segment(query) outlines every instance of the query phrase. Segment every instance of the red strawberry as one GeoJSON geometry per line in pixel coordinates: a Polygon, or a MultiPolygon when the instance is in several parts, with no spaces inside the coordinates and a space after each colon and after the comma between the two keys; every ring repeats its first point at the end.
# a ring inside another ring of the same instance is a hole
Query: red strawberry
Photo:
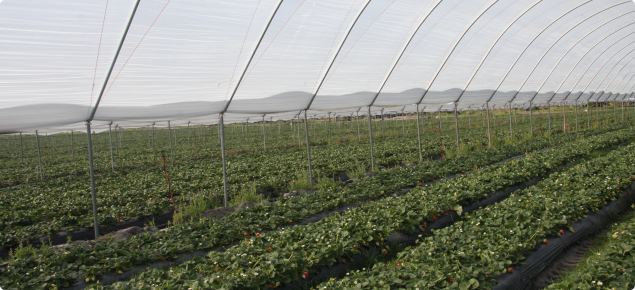
{"type": "Polygon", "coordinates": [[[272,247],[268,247],[268,250],[272,250],[272,247]]]}
{"type": "Polygon", "coordinates": [[[465,174],[467,172],[463,171],[461,172],[465,174]]]}
{"type": "Polygon", "coordinates": [[[453,278],[449,278],[449,282],[452,283],[453,282],[453,278]]]}
{"type": "Polygon", "coordinates": [[[422,186],[422,184],[423,183],[419,182],[419,186],[422,186]]]}
{"type": "Polygon", "coordinates": [[[514,273],[514,270],[510,268],[509,271],[510,273],[514,273]]]}
{"type": "Polygon", "coordinates": [[[435,182],[435,180],[432,181],[435,182]]]}
{"type": "Polygon", "coordinates": [[[308,272],[304,272],[303,274],[303,278],[307,278],[309,276],[308,272]]]}
{"type": "Polygon", "coordinates": [[[565,233],[563,232],[565,231],[561,230],[558,232],[562,235],[565,233]]]}
{"type": "Polygon", "coordinates": [[[250,236],[250,234],[246,232],[245,235],[246,236],[250,236]]]}
{"type": "Polygon", "coordinates": [[[382,251],[383,254],[387,254],[387,252],[384,248],[382,251]]]}
{"type": "Polygon", "coordinates": [[[258,233],[256,233],[256,236],[260,236],[260,234],[258,233]]]}
{"type": "Polygon", "coordinates": [[[544,240],[544,241],[546,245],[549,241],[547,239],[544,240]]]}
{"type": "Polygon", "coordinates": [[[397,263],[397,266],[401,266],[401,263],[397,263]]]}
{"type": "Polygon", "coordinates": [[[435,219],[433,220],[437,221],[437,217],[436,216],[432,218],[435,219]]]}

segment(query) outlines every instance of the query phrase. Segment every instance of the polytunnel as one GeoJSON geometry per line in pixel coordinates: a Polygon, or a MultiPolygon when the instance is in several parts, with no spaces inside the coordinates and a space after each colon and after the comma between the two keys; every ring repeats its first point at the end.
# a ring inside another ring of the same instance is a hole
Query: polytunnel
{"type": "Polygon", "coordinates": [[[590,102],[631,101],[635,85],[635,4],[630,0],[545,1],[541,0],[257,0],[222,1],[162,0],[156,1],[124,0],[78,1],[5,0],[0,2],[0,124],[0,133],[6,134],[84,130],[107,130],[110,124],[128,128],[159,125],[216,124],[300,119],[309,116],[322,117],[379,114],[386,112],[432,112],[482,109],[489,110],[490,106],[531,108],[559,103],[584,105],[590,102]]]}

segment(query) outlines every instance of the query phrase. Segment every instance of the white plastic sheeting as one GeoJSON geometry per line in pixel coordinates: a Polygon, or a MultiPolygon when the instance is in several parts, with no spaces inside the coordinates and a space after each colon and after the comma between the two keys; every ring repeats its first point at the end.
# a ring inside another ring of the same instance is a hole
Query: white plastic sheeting
{"type": "Polygon", "coordinates": [[[36,129],[60,130],[81,127],[98,104],[92,127],[104,128],[111,122],[128,127],[170,121],[174,124],[213,124],[218,122],[218,114],[225,111],[225,123],[261,121],[263,113],[267,120],[291,119],[306,108],[310,116],[349,115],[353,112],[367,113],[369,104],[374,114],[380,111],[414,111],[414,103],[428,111],[454,108],[453,101],[461,109],[481,107],[485,101],[501,105],[510,102],[516,106],[549,102],[620,100],[629,96],[635,85],[635,4],[629,0],[316,0],[231,0],[217,1],[171,0],[141,1],[99,105],[97,98],[136,0],[54,1],[32,0],[3,0],[0,7],[0,133],[30,132],[36,129]]]}

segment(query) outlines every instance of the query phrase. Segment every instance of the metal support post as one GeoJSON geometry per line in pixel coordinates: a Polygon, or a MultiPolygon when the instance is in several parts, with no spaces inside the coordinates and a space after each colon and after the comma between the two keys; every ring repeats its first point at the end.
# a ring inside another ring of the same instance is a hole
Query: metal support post
{"type": "Polygon", "coordinates": [[[510,134],[510,140],[514,141],[513,140],[513,134],[512,117],[512,105],[510,100],[509,105],[509,118],[510,134]]]}
{"type": "Polygon", "coordinates": [[[550,109],[550,102],[548,102],[548,128],[549,136],[550,138],[552,133],[551,130],[551,126],[550,109]]]}
{"type": "Polygon", "coordinates": [[[312,171],[311,160],[310,147],[309,136],[308,127],[307,114],[307,110],[304,110],[304,119],[305,131],[307,146],[308,165],[309,173],[310,187],[313,188],[313,180],[312,171]]]}
{"type": "Polygon", "coordinates": [[[74,159],[74,133],[72,129],[71,134],[71,158],[74,159]]]}
{"type": "Polygon", "coordinates": [[[223,177],[223,181],[224,203],[224,207],[228,207],[228,203],[227,182],[226,161],[225,150],[224,126],[224,115],[222,112],[220,115],[220,127],[220,133],[221,151],[222,161],[223,177]]]}
{"type": "Polygon", "coordinates": [[[154,148],[154,127],[155,123],[153,123],[152,126],[152,148],[154,148]]]}
{"type": "Polygon", "coordinates": [[[576,125],[576,131],[577,133],[579,129],[578,126],[578,107],[577,98],[575,101],[575,113],[576,117],[575,121],[576,125]]]}
{"type": "Polygon", "coordinates": [[[587,129],[590,128],[591,124],[591,117],[590,108],[590,104],[591,103],[587,102],[587,129]]]}
{"type": "Polygon", "coordinates": [[[360,131],[359,118],[359,109],[356,114],[357,114],[356,120],[357,126],[358,137],[358,141],[361,141],[360,131]]]}
{"type": "Polygon", "coordinates": [[[456,138],[457,146],[457,156],[460,152],[460,145],[459,132],[458,115],[457,108],[457,104],[458,103],[454,102],[454,107],[455,125],[456,138]]]}
{"type": "Polygon", "coordinates": [[[298,143],[300,149],[301,147],[300,126],[300,119],[299,114],[297,115],[298,121],[297,120],[298,126],[298,143]]]}
{"type": "Polygon", "coordinates": [[[402,126],[403,136],[405,136],[405,117],[403,109],[402,111],[402,126]]]}
{"type": "Polygon", "coordinates": [[[43,171],[41,157],[41,152],[40,147],[38,130],[36,130],[36,141],[38,153],[38,158],[40,175],[41,179],[39,180],[44,180],[43,175],[43,171]]]}
{"type": "Polygon", "coordinates": [[[491,138],[490,123],[489,110],[489,106],[488,102],[486,102],[486,106],[487,112],[486,111],[487,121],[487,128],[488,144],[488,148],[491,148],[492,146],[491,138]]]}
{"type": "Polygon", "coordinates": [[[369,116],[368,121],[369,127],[370,145],[371,163],[371,170],[374,171],[375,169],[374,164],[374,160],[373,141],[372,125],[371,112],[371,108],[372,107],[368,106],[368,110],[369,116]]]}
{"type": "Polygon", "coordinates": [[[188,148],[190,145],[190,122],[189,120],[187,125],[188,135],[188,148]]]}
{"type": "Polygon", "coordinates": [[[171,160],[172,165],[174,163],[173,154],[173,150],[171,134],[171,125],[169,120],[168,123],[168,134],[170,141],[171,160]]]}
{"type": "Polygon", "coordinates": [[[262,122],[263,122],[262,126],[263,136],[264,150],[266,153],[266,134],[265,119],[265,115],[263,115],[262,118],[262,122]]]}
{"type": "Polygon", "coordinates": [[[92,139],[91,132],[90,122],[86,122],[87,134],[88,151],[89,157],[89,170],[91,182],[91,189],[92,199],[93,211],[94,223],[95,241],[99,236],[99,227],[97,209],[97,205],[95,185],[95,181],[93,161],[92,139]]]}
{"type": "Polygon", "coordinates": [[[534,135],[534,116],[533,111],[534,113],[534,107],[532,103],[530,101],[529,104],[529,133],[530,131],[532,138],[534,135]]]}
{"type": "Polygon", "coordinates": [[[23,145],[22,138],[22,134],[20,131],[20,153],[21,163],[23,166],[23,145]]]}
{"type": "Polygon", "coordinates": [[[417,118],[417,131],[418,143],[418,147],[420,159],[420,164],[423,160],[422,153],[421,138],[420,121],[419,108],[419,104],[416,104],[417,118]]]}
{"type": "Polygon", "coordinates": [[[564,100],[562,101],[563,107],[563,129],[565,134],[567,133],[566,122],[566,104],[564,100]]]}
{"type": "Polygon", "coordinates": [[[110,145],[111,161],[111,165],[113,173],[115,171],[114,162],[114,158],[112,144],[112,129],[111,127],[112,121],[109,125],[109,135],[110,145]]]}
{"type": "Polygon", "coordinates": [[[381,110],[381,114],[382,130],[382,138],[385,138],[384,127],[385,120],[384,115],[384,109],[381,110]]]}
{"type": "Polygon", "coordinates": [[[439,129],[440,143],[441,155],[441,159],[445,158],[444,157],[443,149],[442,136],[442,128],[441,117],[441,113],[439,109],[439,114],[438,118],[439,122],[439,129]]]}
{"type": "Polygon", "coordinates": [[[330,116],[331,112],[328,112],[328,124],[329,140],[329,145],[332,141],[330,140],[332,139],[331,136],[331,118],[330,116]]]}

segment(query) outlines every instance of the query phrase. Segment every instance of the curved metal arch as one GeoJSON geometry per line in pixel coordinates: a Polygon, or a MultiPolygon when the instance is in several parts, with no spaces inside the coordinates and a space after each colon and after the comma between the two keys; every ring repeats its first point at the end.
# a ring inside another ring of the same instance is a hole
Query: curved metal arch
{"type": "Polygon", "coordinates": [[[355,19],[351,24],[345,36],[342,40],[327,69],[322,77],[319,84],[315,90],[306,107],[304,110],[308,110],[312,104],[313,101],[316,96],[329,73],[332,66],[335,61],[352,30],[359,19],[369,4],[371,0],[367,0],[367,1],[359,12],[355,19]]]}
{"type": "MultiPolygon", "coordinates": [[[[595,59],[591,63],[582,74],[581,76],[572,87],[568,94],[564,98],[565,100],[570,96],[572,92],[577,86],[584,76],[597,60],[613,46],[615,45],[627,37],[631,35],[635,34],[635,32],[631,32],[633,33],[628,34],[612,44],[601,53],[597,55],[595,59]]],[[[623,49],[629,46],[630,44],[635,43],[635,40],[625,45],[622,49],[623,49]]],[[[578,62],[574,68],[583,60],[585,56],[583,56],[578,62]]],[[[570,72],[565,79],[566,80],[570,76],[571,72],[570,72]]],[[[605,40],[603,38],[603,40],[597,43],[596,45],[605,40]]],[[[587,53],[591,51],[594,48],[591,48],[587,53]]]]}
{"type": "Polygon", "coordinates": [[[250,57],[243,70],[240,77],[237,82],[235,87],[232,93],[220,114],[224,114],[227,110],[235,95],[244,77],[247,70],[257,51],[273,20],[283,1],[284,0],[279,0],[279,1],[269,19],[263,30],[259,39],[254,48],[250,57]]]}
{"type": "Polygon", "coordinates": [[[433,77],[426,87],[420,99],[416,104],[420,104],[423,99],[426,95],[429,90],[441,71],[456,48],[466,34],[479,19],[492,7],[500,0],[495,0],[472,21],[472,22],[462,34],[461,36],[456,42],[445,58],[442,64],[438,68],[433,77]]]}
{"type": "MultiPolygon", "coordinates": [[[[513,69],[519,60],[529,47],[550,27],[565,16],[584,5],[589,3],[593,0],[588,0],[588,1],[581,3],[555,19],[544,28],[532,40],[523,50],[518,56],[497,86],[493,91],[492,95],[484,102],[487,103],[491,100],[498,90],[509,74],[513,69]]],[[[509,101],[510,103],[513,99],[509,101]]]]}
{"type": "MultiPolygon", "coordinates": [[[[566,51],[560,58],[556,64],[551,70],[536,92],[536,96],[545,84],[549,79],[560,63],[569,52],[584,39],[592,33],[596,31],[601,27],[627,14],[634,13],[635,10],[625,13],[610,20],[590,31],[581,38],[566,51]]],[[[627,25],[623,26],[619,29],[612,32],[599,41],[590,49],[585,53],[562,81],[551,97],[547,102],[551,102],[558,92],[564,83],[575,68],[590,51],[603,41],[610,36],[627,27],[635,24],[635,22],[632,22],[627,25]]],[[[620,39],[620,40],[624,39],[626,36],[620,39]]],[[[630,35],[634,33],[628,34],[630,35]]]]}
{"type": "Polygon", "coordinates": [[[539,0],[533,4],[524,11],[506,27],[496,40],[490,47],[487,52],[481,60],[476,69],[472,74],[461,93],[454,102],[458,102],[461,98],[471,83],[485,61],[495,46],[505,33],[523,16],[543,0],[539,0]]]}
{"type": "Polygon", "coordinates": [[[408,47],[410,43],[423,24],[434,11],[443,0],[438,0],[437,2],[427,15],[424,17],[417,27],[410,36],[407,42],[404,46],[400,53],[398,58],[394,62],[391,67],[389,71],[385,76],[378,89],[377,92],[368,106],[372,106],[383,89],[387,81],[392,74],[399,61],[408,47]]]}
{"type": "MultiPolygon", "coordinates": [[[[598,70],[578,96],[576,99],[577,100],[582,96],[588,87],[593,81],[597,76],[602,69],[613,57],[633,43],[634,42],[631,42],[619,50],[610,57],[607,60],[598,70]]],[[[600,54],[594,61],[585,72],[582,77],[585,75],[588,70],[597,59],[604,54],[600,54]]],[[[576,85],[577,87],[577,82],[576,85]]]]}
{"type": "MultiPolygon", "coordinates": [[[[611,92],[606,98],[604,101],[606,101],[612,96],[614,92],[612,90],[611,92]]],[[[618,85],[618,86],[627,78],[628,72],[627,75],[622,79],[618,85]]],[[[618,96],[622,93],[620,92],[618,92],[613,100],[616,100],[618,96]]]]}
{"type": "MultiPolygon", "coordinates": [[[[624,65],[615,75],[607,85],[600,96],[598,96],[597,100],[599,100],[618,75],[626,68],[626,66],[634,60],[635,60],[635,57],[632,58],[625,64],[624,65]]],[[[629,55],[634,52],[635,52],[635,49],[628,53],[617,62],[607,75],[608,76],[619,63],[629,55]]],[[[604,79],[600,84],[604,82],[604,79]]],[[[608,99],[610,96],[610,95],[606,98],[608,99]]],[[[626,78],[626,76],[623,77],[626,78]]]]}
{"type": "MultiPolygon", "coordinates": [[[[631,3],[631,1],[626,1],[608,7],[596,12],[593,14],[585,18],[570,28],[564,33],[555,41],[552,44],[545,52],[536,63],[529,74],[526,77],[519,88],[514,95],[510,100],[510,102],[513,101],[520,91],[524,86],[537,67],[556,44],[570,32],[574,29],[588,20],[593,17],[607,10],[626,3],[631,3]]],[[[529,102],[533,102],[533,101],[537,95],[540,88],[539,88],[529,102]]],[[[546,82],[546,79],[541,86],[546,82]]],[[[615,19],[615,18],[610,21],[615,19]]]]}
{"type": "MultiPolygon", "coordinates": [[[[624,47],[624,48],[620,50],[614,54],[602,65],[598,71],[590,81],[582,92],[586,91],[586,89],[595,79],[599,73],[608,63],[611,60],[620,52],[627,47],[624,47]]],[[[619,60],[611,70],[606,74],[602,80],[598,85],[591,95],[587,100],[587,102],[594,96],[597,91],[597,90],[608,76],[615,66],[617,66],[622,59],[634,51],[630,51],[630,52],[626,54],[623,58],[619,60]]]]}
{"type": "MultiPolygon", "coordinates": [[[[634,72],[630,79],[628,79],[630,80],[626,82],[620,91],[620,93],[624,93],[624,89],[629,85],[635,76],[635,72],[634,72]]],[[[625,92],[628,93],[628,92],[629,91],[625,92]]]]}

